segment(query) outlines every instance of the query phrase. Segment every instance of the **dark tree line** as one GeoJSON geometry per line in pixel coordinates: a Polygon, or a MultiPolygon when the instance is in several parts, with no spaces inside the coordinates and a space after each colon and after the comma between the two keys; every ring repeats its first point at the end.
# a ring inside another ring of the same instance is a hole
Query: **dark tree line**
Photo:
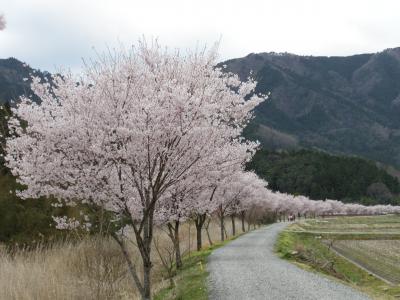
{"type": "Polygon", "coordinates": [[[322,152],[307,150],[279,152],[274,151],[260,150],[255,156],[253,160],[248,166],[249,169],[253,169],[260,176],[269,182],[269,186],[272,190],[294,194],[299,194],[308,196],[312,199],[331,199],[340,200],[344,202],[352,202],[370,205],[377,204],[400,204],[398,195],[400,191],[400,186],[399,181],[384,170],[376,166],[374,162],[355,157],[349,157],[332,155],[322,152]]]}

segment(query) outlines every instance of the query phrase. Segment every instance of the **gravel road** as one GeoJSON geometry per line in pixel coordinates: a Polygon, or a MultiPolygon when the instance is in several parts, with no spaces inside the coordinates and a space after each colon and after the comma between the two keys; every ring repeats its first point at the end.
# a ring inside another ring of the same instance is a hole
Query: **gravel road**
{"type": "Polygon", "coordinates": [[[307,299],[320,300],[325,299],[333,300],[337,299],[344,300],[364,300],[369,298],[356,290],[319,275],[303,270],[292,264],[277,257],[273,250],[278,233],[288,224],[278,223],[251,232],[231,242],[227,245],[214,251],[210,256],[208,264],[209,278],[209,298],[220,300],[227,299],[231,300],[238,299],[242,300],[249,299],[253,300],[262,299],[280,300],[285,299],[307,299]]]}

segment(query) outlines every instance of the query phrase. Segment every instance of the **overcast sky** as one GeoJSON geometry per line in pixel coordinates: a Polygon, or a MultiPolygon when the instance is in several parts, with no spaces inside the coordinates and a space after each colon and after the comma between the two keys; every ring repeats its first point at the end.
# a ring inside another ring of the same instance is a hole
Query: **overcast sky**
{"type": "Polygon", "coordinates": [[[107,45],[112,48],[119,43],[134,44],[142,34],[148,37],[158,37],[161,43],[170,47],[191,48],[199,44],[211,44],[221,38],[220,60],[244,56],[252,52],[288,52],[305,55],[346,55],[358,53],[375,52],[388,48],[400,46],[400,0],[250,0],[244,1],[224,0],[144,0],[140,1],[132,0],[0,0],[0,14],[4,13],[7,23],[6,29],[0,32],[0,58],[15,57],[28,63],[33,67],[51,71],[59,67],[65,67],[77,70],[82,64],[82,59],[94,56],[93,46],[98,51],[103,51],[107,45]]]}

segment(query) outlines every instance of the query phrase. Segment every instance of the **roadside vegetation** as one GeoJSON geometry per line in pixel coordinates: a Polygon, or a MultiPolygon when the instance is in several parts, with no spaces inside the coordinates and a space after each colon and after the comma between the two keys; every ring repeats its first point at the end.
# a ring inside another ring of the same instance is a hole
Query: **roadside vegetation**
{"type": "MultiPolygon", "coordinates": [[[[116,242],[110,238],[90,236],[82,236],[79,241],[75,238],[68,241],[59,241],[55,243],[39,246],[34,249],[27,250],[15,248],[13,251],[0,246],[0,299],[46,299],[140,299],[140,295],[136,288],[132,285],[124,258],[116,242]]],[[[216,248],[221,246],[233,238],[231,224],[227,223],[226,228],[227,235],[224,243],[219,242],[220,230],[217,220],[210,222],[208,229],[210,240],[205,231],[203,235],[203,247],[200,251],[196,251],[196,244],[195,225],[188,223],[182,224],[181,233],[181,245],[183,257],[183,268],[177,272],[174,259],[171,255],[171,242],[165,230],[161,228],[156,229],[152,251],[154,264],[152,276],[155,299],[206,299],[206,263],[208,255],[216,248]]],[[[137,248],[134,244],[130,244],[129,249],[135,262],[139,262],[140,256],[137,248]]]]}
{"type": "Polygon", "coordinates": [[[317,271],[336,278],[370,295],[375,299],[397,299],[400,295],[399,275],[400,269],[398,251],[394,250],[400,243],[400,216],[391,215],[389,216],[345,217],[320,218],[313,220],[304,220],[292,225],[286,230],[281,233],[276,245],[276,250],[281,257],[294,262],[307,269],[317,271]]]}

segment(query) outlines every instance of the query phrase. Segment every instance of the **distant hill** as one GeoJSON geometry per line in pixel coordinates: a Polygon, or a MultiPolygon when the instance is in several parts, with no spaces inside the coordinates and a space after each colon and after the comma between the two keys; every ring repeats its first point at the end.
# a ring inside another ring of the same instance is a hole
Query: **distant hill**
{"type": "Polygon", "coordinates": [[[31,74],[34,74],[40,77],[44,77],[50,74],[47,72],[43,72],[39,70],[35,70],[28,65],[14,58],[9,58],[7,59],[0,59],[0,104],[12,101],[18,99],[22,95],[27,95],[31,94],[30,86],[31,80],[31,74]]]}
{"type": "Polygon", "coordinates": [[[336,199],[348,203],[362,203],[366,205],[383,204],[389,204],[400,205],[400,184],[396,177],[391,175],[381,168],[378,168],[374,162],[359,158],[330,155],[322,152],[306,150],[294,151],[270,151],[262,150],[257,152],[248,168],[253,170],[261,177],[268,181],[269,187],[273,190],[293,194],[306,195],[315,200],[328,199],[336,199]]]}
{"type": "Polygon", "coordinates": [[[239,74],[241,79],[248,78],[251,70],[258,82],[257,91],[262,93],[271,92],[271,98],[256,109],[256,118],[247,131],[248,136],[259,139],[265,147],[272,149],[316,148],[331,152],[362,156],[387,164],[400,167],[400,47],[373,54],[364,54],[345,57],[324,57],[269,53],[251,54],[245,57],[231,60],[221,63],[229,71],[239,74]]]}

